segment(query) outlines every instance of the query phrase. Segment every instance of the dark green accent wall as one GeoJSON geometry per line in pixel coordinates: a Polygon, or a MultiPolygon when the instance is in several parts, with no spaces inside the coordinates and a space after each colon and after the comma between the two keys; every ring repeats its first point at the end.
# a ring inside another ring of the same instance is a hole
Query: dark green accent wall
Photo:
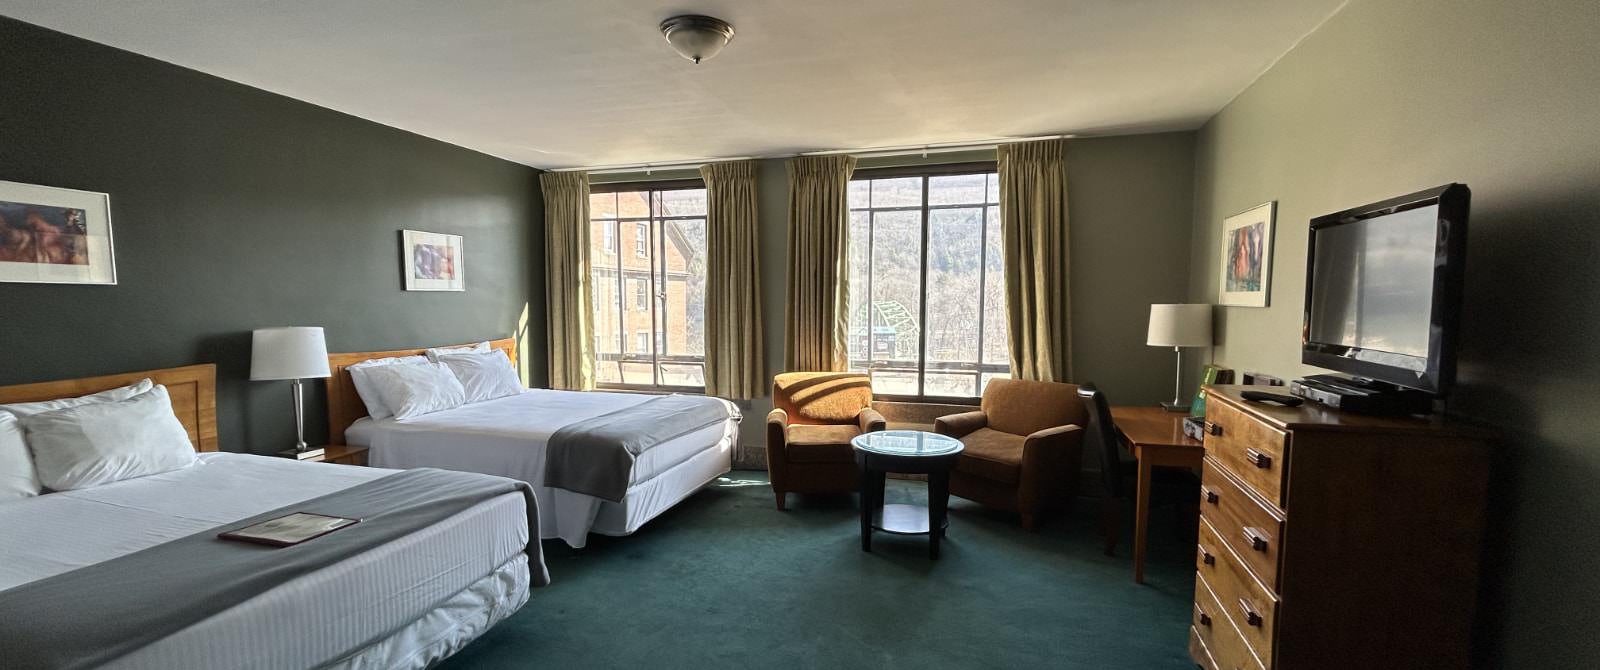
{"type": "Polygon", "coordinates": [[[1600,493],[1600,337],[1600,275],[1595,266],[1600,237],[1600,12],[1589,1],[1497,2],[1490,0],[1353,0],[1207,124],[1199,137],[1191,298],[1215,300],[1221,219],[1269,199],[1279,203],[1270,309],[1219,308],[1217,361],[1232,367],[1293,377],[1317,370],[1299,365],[1307,228],[1309,218],[1456,180],[1472,187],[1458,393],[1449,401],[1450,412],[1497,425],[1506,432],[1491,485],[1477,648],[1480,666],[1511,668],[1600,668],[1600,579],[1600,493]]]}
{"type": "MultiPolygon", "coordinates": [[[[536,386],[545,383],[542,202],[534,169],[92,42],[0,17],[0,180],[110,193],[118,286],[0,284],[0,385],[212,362],[219,366],[219,426],[223,450],[270,452],[293,444],[288,382],[247,382],[252,328],[285,325],[323,325],[332,351],[376,350],[504,337],[523,329],[525,370],[536,386]],[[399,230],[416,229],[465,235],[467,291],[459,293],[404,292],[401,287],[399,230]]],[[[322,386],[314,383],[308,401],[308,438],[327,435],[322,386]]]]}

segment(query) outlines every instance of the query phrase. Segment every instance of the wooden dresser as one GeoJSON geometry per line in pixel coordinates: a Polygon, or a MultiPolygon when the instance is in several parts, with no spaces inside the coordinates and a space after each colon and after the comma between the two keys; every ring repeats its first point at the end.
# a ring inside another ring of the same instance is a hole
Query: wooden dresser
{"type": "Polygon", "coordinates": [[[1206,669],[1390,668],[1467,668],[1470,660],[1470,634],[1478,586],[1478,567],[1492,432],[1468,425],[1409,418],[1386,418],[1337,413],[1309,403],[1296,409],[1242,400],[1239,386],[1208,387],[1194,605],[1189,646],[1192,659],[1206,669]]]}

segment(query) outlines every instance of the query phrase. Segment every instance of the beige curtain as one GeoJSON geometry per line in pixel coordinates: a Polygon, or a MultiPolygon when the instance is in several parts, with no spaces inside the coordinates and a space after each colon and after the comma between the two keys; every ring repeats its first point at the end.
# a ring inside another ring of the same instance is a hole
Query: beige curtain
{"type": "Polygon", "coordinates": [[[848,367],[848,266],[848,184],[856,162],[855,157],[843,155],[795,157],[787,165],[789,181],[787,292],[786,311],[785,365],[787,371],[842,371],[848,367]]]}
{"type": "Polygon", "coordinates": [[[592,315],[589,228],[589,177],[585,172],[545,172],[539,176],[544,197],[550,386],[557,389],[590,390],[594,385],[592,315]]]}
{"type": "Polygon", "coordinates": [[[998,148],[998,163],[1005,275],[1010,368],[1014,378],[1047,381],[1070,381],[1071,367],[1068,204],[1065,169],[1066,140],[1048,140],[1003,145],[998,148]]]}
{"type": "Polygon", "coordinates": [[[738,400],[760,397],[767,386],[760,298],[756,161],[738,161],[703,165],[700,170],[707,189],[707,236],[705,320],[706,394],[738,400]]]}

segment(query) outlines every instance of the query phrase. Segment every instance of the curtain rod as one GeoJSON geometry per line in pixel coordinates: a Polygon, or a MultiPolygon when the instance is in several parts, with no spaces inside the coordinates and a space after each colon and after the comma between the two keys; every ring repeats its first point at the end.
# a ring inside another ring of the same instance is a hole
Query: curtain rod
{"type": "Polygon", "coordinates": [[[648,173],[658,170],[696,170],[706,164],[753,159],[849,154],[862,158],[871,158],[916,155],[926,156],[932,154],[993,149],[1003,144],[1054,139],[1064,139],[1077,137],[1071,134],[1009,138],[972,142],[935,143],[919,145],[814,151],[764,156],[751,156],[676,162],[625,164],[588,167],[560,168],[550,171],[557,172],[585,171],[592,175],[644,172],[648,173]]]}

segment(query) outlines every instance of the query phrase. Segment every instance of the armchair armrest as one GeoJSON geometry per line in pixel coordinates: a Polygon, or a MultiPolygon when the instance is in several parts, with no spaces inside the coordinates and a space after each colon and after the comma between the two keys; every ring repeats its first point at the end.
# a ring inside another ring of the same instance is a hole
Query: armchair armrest
{"type": "Polygon", "coordinates": [[[1077,487],[1078,469],[1081,465],[1083,430],[1080,426],[1070,424],[1036,431],[1026,437],[1023,446],[1022,475],[1019,484],[1019,501],[1025,508],[1036,506],[1040,501],[1053,497],[1074,495],[1077,487]]]}
{"type": "Polygon", "coordinates": [[[878,411],[869,407],[870,408],[864,408],[858,412],[857,417],[858,427],[862,433],[881,431],[886,430],[886,420],[878,411]]]}
{"type": "Polygon", "coordinates": [[[987,416],[983,411],[979,410],[939,417],[934,421],[935,432],[942,435],[959,438],[987,426],[987,416]]]}

